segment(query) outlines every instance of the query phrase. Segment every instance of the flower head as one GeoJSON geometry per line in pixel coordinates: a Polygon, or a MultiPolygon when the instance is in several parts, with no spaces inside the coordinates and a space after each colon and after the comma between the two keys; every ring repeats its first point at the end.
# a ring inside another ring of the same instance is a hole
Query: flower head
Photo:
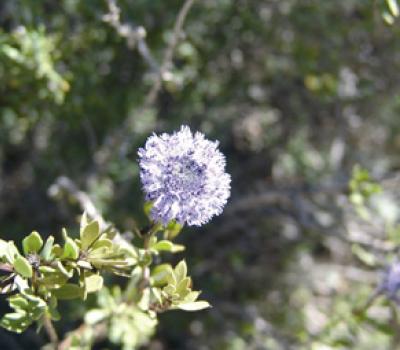
{"type": "Polygon", "coordinates": [[[391,299],[396,301],[400,301],[399,293],[400,289],[400,262],[395,262],[388,268],[385,274],[381,287],[384,293],[391,299]]]}
{"type": "Polygon", "coordinates": [[[139,149],[140,178],[146,195],[146,199],[153,202],[151,214],[153,220],[165,224],[174,219],[181,224],[195,225],[199,226],[209,221],[213,216],[221,213],[230,195],[230,175],[225,172],[225,157],[218,149],[218,142],[213,142],[205,139],[203,134],[197,132],[193,135],[188,126],[182,126],[180,130],[172,134],[153,135],[148,138],[144,147],[139,149]]]}

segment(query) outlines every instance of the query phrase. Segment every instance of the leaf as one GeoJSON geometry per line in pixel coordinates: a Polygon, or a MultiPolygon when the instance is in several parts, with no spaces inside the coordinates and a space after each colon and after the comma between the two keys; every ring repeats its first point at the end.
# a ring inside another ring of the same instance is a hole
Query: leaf
{"type": "Polygon", "coordinates": [[[0,259],[6,258],[5,257],[7,253],[8,245],[8,243],[7,242],[1,239],[0,240],[0,259]]]}
{"type": "Polygon", "coordinates": [[[94,274],[87,277],[85,277],[84,282],[87,293],[93,293],[99,291],[103,286],[103,278],[100,276],[96,274],[94,274]]]}
{"type": "Polygon", "coordinates": [[[394,17],[398,17],[399,15],[399,7],[397,1],[398,0],[386,0],[387,5],[391,13],[394,17]]]}
{"type": "Polygon", "coordinates": [[[151,276],[155,285],[158,286],[162,286],[168,283],[168,282],[171,283],[176,284],[175,275],[174,277],[172,266],[169,264],[161,264],[157,266],[152,270],[151,276]]]}
{"type": "Polygon", "coordinates": [[[7,242],[6,252],[5,257],[8,263],[13,264],[15,259],[20,256],[20,254],[14,243],[15,242],[7,242]]]}
{"type": "Polygon", "coordinates": [[[185,297],[190,291],[190,287],[192,282],[190,277],[186,277],[179,282],[176,288],[176,292],[182,297],[185,297]]]}
{"type": "Polygon", "coordinates": [[[185,303],[192,302],[196,301],[199,295],[200,295],[200,291],[192,291],[190,292],[184,297],[184,301],[185,303]]]}
{"type": "Polygon", "coordinates": [[[97,324],[97,323],[101,321],[107,317],[109,313],[105,310],[101,309],[95,309],[88,311],[85,316],[85,323],[91,325],[97,324]]]}
{"type": "Polygon", "coordinates": [[[28,301],[20,295],[17,295],[10,297],[9,300],[8,299],[10,306],[14,309],[26,309],[28,306],[28,301]]]}
{"type": "Polygon", "coordinates": [[[174,272],[174,274],[178,283],[187,276],[187,266],[185,260],[181,260],[176,266],[174,272]]]}
{"type": "Polygon", "coordinates": [[[92,269],[92,265],[88,262],[83,260],[79,260],[77,263],[78,266],[84,269],[90,270],[92,269]]]}
{"type": "Polygon", "coordinates": [[[94,220],[84,227],[80,237],[81,237],[81,242],[82,248],[83,250],[87,250],[98,238],[100,234],[100,229],[99,222],[95,220],[94,220]]]}
{"type": "Polygon", "coordinates": [[[63,255],[62,258],[65,258],[74,260],[78,259],[79,255],[79,249],[77,245],[70,237],[66,237],[66,241],[64,247],[63,255]]]}
{"type": "Polygon", "coordinates": [[[161,240],[151,247],[154,249],[158,251],[166,251],[174,253],[179,252],[185,250],[185,247],[182,245],[175,244],[172,242],[168,240],[161,240]]]}
{"type": "Polygon", "coordinates": [[[158,242],[152,247],[152,248],[158,251],[171,251],[173,247],[173,243],[167,240],[162,240],[158,242]]]}
{"type": "Polygon", "coordinates": [[[22,276],[23,277],[27,278],[31,278],[33,274],[32,266],[29,263],[24,257],[20,256],[16,258],[13,265],[16,272],[22,276]]]}
{"type": "Polygon", "coordinates": [[[85,210],[81,217],[80,224],[80,235],[82,235],[84,228],[88,225],[89,221],[88,216],[86,211],[85,210]]]}
{"type": "Polygon", "coordinates": [[[100,248],[105,248],[112,249],[113,245],[113,242],[109,239],[105,238],[101,238],[93,244],[91,248],[94,250],[100,248]]]}
{"type": "Polygon", "coordinates": [[[182,231],[183,225],[182,225],[177,222],[173,220],[174,221],[170,221],[167,226],[165,232],[166,237],[170,240],[174,239],[177,235],[178,236],[181,231],[182,231]]]}
{"type": "Polygon", "coordinates": [[[67,283],[60,288],[52,291],[53,295],[59,299],[63,300],[67,300],[79,298],[83,298],[84,292],[83,288],[79,287],[78,285],[67,283]]]}
{"type": "Polygon", "coordinates": [[[30,234],[30,235],[24,238],[22,243],[23,245],[23,250],[25,254],[33,253],[37,253],[42,247],[43,245],[43,241],[41,237],[38,232],[34,231],[30,234]]]}
{"type": "Polygon", "coordinates": [[[367,265],[372,267],[376,266],[378,262],[377,261],[376,257],[371,253],[364,249],[364,248],[357,244],[353,244],[352,247],[352,253],[362,262],[367,265]]]}
{"type": "Polygon", "coordinates": [[[72,268],[69,272],[64,266],[61,261],[56,261],[55,264],[60,273],[62,273],[65,277],[69,279],[70,278],[73,276],[73,270],[72,268]]]}
{"type": "Polygon", "coordinates": [[[211,305],[206,301],[195,301],[197,302],[182,303],[177,305],[178,308],[185,311],[196,311],[211,307],[211,305]]]}
{"type": "Polygon", "coordinates": [[[46,261],[48,261],[52,259],[52,250],[54,242],[54,238],[53,236],[49,236],[46,241],[42,250],[41,253],[42,258],[46,261]]]}

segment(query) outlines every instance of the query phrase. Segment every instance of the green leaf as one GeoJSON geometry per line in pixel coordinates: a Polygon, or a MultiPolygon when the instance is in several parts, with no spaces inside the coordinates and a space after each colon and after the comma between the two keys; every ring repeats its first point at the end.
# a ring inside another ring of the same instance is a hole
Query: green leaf
{"type": "Polygon", "coordinates": [[[173,220],[174,221],[169,222],[165,230],[165,236],[170,240],[174,239],[177,235],[178,236],[181,231],[182,231],[183,225],[180,224],[173,220]]]}
{"type": "Polygon", "coordinates": [[[87,293],[93,293],[99,291],[103,286],[103,278],[100,276],[96,274],[92,274],[92,275],[85,277],[84,282],[87,293]]]}
{"type": "Polygon", "coordinates": [[[147,202],[145,202],[143,209],[145,214],[146,214],[147,217],[150,217],[150,213],[153,206],[153,202],[149,201],[147,202]]]}
{"type": "Polygon", "coordinates": [[[152,248],[158,251],[171,251],[173,247],[173,243],[167,240],[162,240],[156,243],[156,244],[152,246],[152,248]]]}
{"type": "Polygon", "coordinates": [[[190,277],[186,277],[179,282],[176,288],[176,292],[182,297],[185,297],[190,291],[190,287],[192,282],[190,277]]]}
{"type": "Polygon", "coordinates": [[[391,13],[394,17],[398,17],[399,15],[399,7],[397,1],[398,0],[386,0],[387,5],[391,13]]]}
{"type": "Polygon", "coordinates": [[[374,267],[378,264],[376,257],[371,253],[364,249],[364,248],[357,244],[353,244],[352,247],[352,252],[360,261],[369,266],[374,267]]]}
{"type": "Polygon", "coordinates": [[[43,245],[43,241],[41,237],[38,232],[34,231],[30,234],[30,235],[23,239],[23,250],[25,254],[33,253],[37,253],[42,247],[43,245]]]}
{"type": "Polygon", "coordinates": [[[66,241],[64,247],[63,255],[62,258],[65,258],[74,260],[78,259],[79,255],[79,249],[77,245],[70,237],[66,237],[66,241]]]}
{"type": "Polygon", "coordinates": [[[187,273],[187,266],[185,260],[181,260],[176,266],[174,272],[176,279],[178,283],[186,277],[187,273]]]}
{"type": "Polygon", "coordinates": [[[91,310],[85,314],[85,323],[91,325],[97,324],[97,323],[101,321],[107,317],[109,313],[105,310],[101,309],[95,309],[91,310]]]}
{"type": "Polygon", "coordinates": [[[0,240],[0,259],[2,259],[6,257],[8,248],[8,243],[5,241],[1,239],[0,240]]]}
{"type": "Polygon", "coordinates": [[[98,238],[100,234],[100,229],[99,222],[95,220],[95,221],[90,222],[89,224],[85,226],[81,234],[81,242],[82,248],[83,250],[87,250],[98,238]]]}
{"type": "Polygon", "coordinates": [[[53,290],[52,292],[55,297],[62,300],[67,300],[79,298],[83,298],[84,292],[83,288],[82,288],[77,285],[68,283],[64,285],[61,288],[53,290]]]}
{"type": "Polygon", "coordinates": [[[185,311],[196,311],[211,307],[211,306],[208,302],[204,301],[195,301],[197,302],[182,303],[177,305],[178,308],[185,311]]]}
{"type": "MultiPolygon", "coordinates": [[[[170,280],[172,279],[175,280],[175,276],[173,274],[173,270],[171,265],[169,264],[160,264],[155,267],[152,271],[151,276],[155,285],[157,286],[161,286],[165,285],[169,282],[174,282],[170,280]]],[[[172,284],[174,284],[177,282],[175,281],[176,282],[172,284]]]]}
{"type": "Polygon", "coordinates": [[[86,211],[85,210],[81,217],[80,224],[80,235],[82,235],[84,229],[89,223],[89,219],[86,211]]]}
{"type": "Polygon", "coordinates": [[[185,247],[182,245],[175,244],[168,240],[161,240],[152,246],[151,248],[158,251],[166,251],[174,253],[179,252],[185,250],[185,247]]]}
{"type": "Polygon", "coordinates": [[[100,248],[105,248],[112,249],[113,245],[113,242],[109,239],[105,238],[102,238],[95,242],[91,248],[94,250],[100,248]]]}
{"type": "Polygon", "coordinates": [[[199,295],[200,295],[200,291],[192,291],[188,293],[184,298],[184,302],[187,303],[196,301],[199,295]]]}
{"type": "Polygon", "coordinates": [[[31,278],[33,274],[32,266],[29,263],[24,257],[20,256],[16,258],[13,264],[15,271],[23,277],[27,278],[31,278]]]}
{"type": "Polygon", "coordinates": [[[27,300],[20,295],[17,295],[10,297],[9,300],[8,299],[10,306],[14,309],[26,309],[28,306],[29,305],[27,300]]]}
{"type": "Polygon", "coordinates": [[[54,242],[54,238],[53,236],[49,236],[46,241],[42,250],[41,253],[42,258],[46,261],[48,261],[52,259],[52,250],[54,242]]]}
{"type": "Polygon", "coordinates": [[[5,255],[5,259],[6,259],[8,263],[13,264],[15,259],[20,256],[20,254],[14,243],[14,242],[9,241],[11,242],[7,242],[6,252],[5,255]]]}

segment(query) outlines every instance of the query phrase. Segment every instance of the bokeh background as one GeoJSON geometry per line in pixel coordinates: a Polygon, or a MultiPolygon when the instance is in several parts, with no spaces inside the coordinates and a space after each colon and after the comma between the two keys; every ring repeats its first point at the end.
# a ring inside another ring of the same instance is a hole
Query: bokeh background
{"type": "MultiPolygon", "coordinates": [[[[395,175],[400,163],[400,94],[400,32],[396,17],[388,17],[385,0],[209,0],[195,1],[184,20],[181,34],[174,38],[173,29],[184,1],[178,0],[120,0],[117,4],[121,11],[119,23],[113,22],[108,2],[100,0],[2,0],[0,6],[0,238],[19,240],[33,229],[60,237],[61,227],[76,227],[81,208],[73,196],[61,186],[68,179],[80,190],[88,194],[107,220],[114,222],[124,232],[143,222],[143,198],[138,177],[137,150],[152,132],[174,131],[184,123],[220,142],[232,180],[232,195],[224,213],[204,227],[187,230],[177,240],[187,246],[185,257],[190,267],[196,286],[213,305],[212,309],[196,313],[170,312],[162,315],[157,333],[144,349],[304,349],[354,349],[393,349],[389,331],[371,325],[344,332],[339,341],[320,347],[309,342],[322,331],[335,311],[350,308],[349,299],[367,295],[379,278],[379,273],[360,264],[351,255],[351,242],[382,233],[382,224],[371,227],[362,223],[349,203],[347,184],[354,165],[359,164],[368,169],[375,178],[389,181],[387,194],[378,206],[397,220],[395,175]],[[165,69],[160,89],[150,97],[161,68],[165,69]],[[176,38],[171,61],[162,67],[166,52],[176,38]]],[[[32,329],[20,336],[0,330],[0,349],[39,349],[46,341],[45,335],[32,329]]],[[[78,304],[65,304],[62,309],[63,319],[55,325],[61,334],[78,326],[85,308],[78,304]]],[[[111,344],[102,344],[98,349],[119,349],[111,344]]]]}

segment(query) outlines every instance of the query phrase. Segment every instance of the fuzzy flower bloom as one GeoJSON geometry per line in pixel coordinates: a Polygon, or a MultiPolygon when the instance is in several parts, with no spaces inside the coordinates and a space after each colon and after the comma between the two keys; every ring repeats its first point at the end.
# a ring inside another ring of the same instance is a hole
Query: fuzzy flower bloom
{"type": "Polygon", "coordinates": [[[182,126],[180,131],[171,134],[153,135],[148,138],[144,147],[139,149],[140,176],[143,188],[146,195],[146,200],[153,202],[151,214],[153,220],[165,224],[174,219],[181,224],[185,224],[199,226],[208,222],[213,216],[221,213],[230,195],[230,175],[225,172],[225,157],[218,149],[218,142],[213,142],[205,139],[204,135],[198,132],[193,135],[188,126],[182,126]]]}
{"type": "Polygon", "coordinates": [[[381,285],[382,291],[391,299],[395,301],[400,302],[400,298],[399,294],[400,288],[400,262],[396,262],[389,267],[385,274],[383,281],[381,285]]]}

